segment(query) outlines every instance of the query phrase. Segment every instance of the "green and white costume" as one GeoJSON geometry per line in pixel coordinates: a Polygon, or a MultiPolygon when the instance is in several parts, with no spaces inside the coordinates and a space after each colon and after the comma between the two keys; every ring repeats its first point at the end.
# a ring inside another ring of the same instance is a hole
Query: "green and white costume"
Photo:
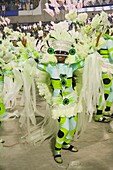
{"type": "Polygon", "coordinates": [[[78,97],[74,90],[73,91],[72,82],[73,72],[78,69],[82,67],[83,67],[84,63],[82,60],[81,62],[73,64],[67,64],[59,63],[54,65],[48,64],[49,65],[38,64],[38,68],[44,71],[48,72],[51,78],[52,88],[53,88],[52,99],[52,115],[53,119],[59,119],[59,117],[68,117],[75,116],[77,112],[76,109],[76,105],[78,98],[78,97]]]}
{"type": "Polygon", "coordinates": [[[4,83],[4,74],[2,68],[0,68],[0,121],[1,121],[3,117],[5,112],[4,99],[3,91],[4,83]]]}
{"type": "MultiPolygon", "coordinates": [[[[3,92],[4,80],[4,76],[2,68],[0,66],[0,125],[1,125],[3,118],[5,114],[5,110],[4,99],[3,92]]],[[[0,143],[3,143],[5,141],[2,139],[0,139],[0,143]]]]}
{"type": "MultiPolygon", "coordinates": [[[[111,112],[110,113],[111,106],[113,102],[113,73],[110,72],[108,68],[107,72],[103,71],[102,74],[103,83],[104,89],[104,97],[106,101],[106,102],[104,105],[102,102],[102,97],[100,97],[100,101],[95,118],[96,121],[100,120],[101,122],[102,117],[105,116],[110,116],[111,112]]],[[[105,34],[106,42],[104,46],[99,50],[100,55],[102,55],[104,62],[109,64],[109,62],[112,66],[113,62],[113,39],[112,37],[107,35],[108,34],[105,34]]],[[[105,121],[106,123],[106,120],[105,121]]]]}
{"type": "MultiPolygon", "coordinates": [[[[78,69],[83,67],[84,66],[84,62],[82,61],[78,63],[69,64],[61,63],[57,63],[53,65],[51,64],[45,64],[47,65],[42,64],[38,64],[38,69],[45,71],[48,73],[49,73],[51,80],[51,85],[53,90],[52,95],[52,101],[51,105],[52,113],[52,118],[54,119],[58,119],[59,125],[59,130],[56,138],[55,151],[55,155],[60,155],[60,152],[63,146],[64,143],[67,148],[68,144],[70,147],[70,144],[73,138],[76,131],[77,126],[78,122],[77,105],[78,101],[78,97],[73,88],[72,83],[73,72],[78,69]]],[[[61,160],[62,159],[58,160],[61,161],[61,160]]]]}

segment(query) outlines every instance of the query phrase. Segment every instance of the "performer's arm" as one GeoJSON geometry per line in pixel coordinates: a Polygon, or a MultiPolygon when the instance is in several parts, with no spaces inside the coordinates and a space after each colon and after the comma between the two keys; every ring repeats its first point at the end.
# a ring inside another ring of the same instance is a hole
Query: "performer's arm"
{"type": "Polygon", "coordinates": [[[77,63],[71,64],[71,66],[73,70],[74,71],[84,67],[85,61],[86,60],[81,60],[81,61],[77,63]]]}
{"type": "Polygon", "coordinates": [[[45,64],[39,63],[39,62],[38,58],[35,58],[35,60],[37,64],[37,68],[42,71],[47,71],[47,65],[45,64]]]}

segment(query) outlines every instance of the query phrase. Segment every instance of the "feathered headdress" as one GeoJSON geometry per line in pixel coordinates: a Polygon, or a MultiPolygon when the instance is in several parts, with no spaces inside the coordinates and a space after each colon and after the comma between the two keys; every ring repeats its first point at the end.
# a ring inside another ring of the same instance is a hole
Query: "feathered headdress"
{"type": "Polygon", "coordinates": [[[75,62],[75,59],[76,51],[74,47],[75,39],[75,37],[72,30],[69,30],[69,25],[67,21],[63,21],[65,22],[60,22],[56,24],[52,22],[52,28],[45,39],[44,38],[44,43],[40,50],[41,50],[39,60],[42,63],[47,63],[51,62],[56,63],[57,61],[55,56],[58,55],[62,56],[66,56],[66,58],[68,58],[73,57],[70,59],[71,63],[72,61],[71,59],[73,58],[73,62],[75,62]]]}

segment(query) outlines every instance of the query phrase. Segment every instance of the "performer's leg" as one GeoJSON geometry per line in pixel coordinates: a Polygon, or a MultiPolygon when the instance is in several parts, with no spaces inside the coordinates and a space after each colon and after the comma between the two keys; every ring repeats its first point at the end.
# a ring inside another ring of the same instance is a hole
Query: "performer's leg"
{"type": "MultiPolygon", "coordinates": [[[[0,125],[1,126],[3,120],[2,121],[1,119],[3,119],[3,114],[4,116],[5,111],[5,107],[3,103],[0,103],[0,125]]],[[[4,143],[5,142],[1,137],[0,139],[0,143],[4,143]]]]}
{"type": "Polygon", "coordinates": [[[4,82],[4,76],[1,74],[3,74],[1,70],[0,71],[0,122],[3,117],[5,112],[4,98],[3,92],[4,82]]]}
{"type": "Polygon", "coordinates": [[[102,75],[104,88],[104,95],[106,101],[110,93],[110,89],[112,85],[112,80],[111,76],[106,73],[107,74],[104,74],[102,75]]]}
{"type": "MultiPolygon", "coordinates": [[[[97,122],[101,122],[106,123],[110,122],[110,118],[106,118],[103,114],[104,106],[102,103],[102,95],[100,98],[100,103],[98,107],[97,108],[97,112],[95,116],[95,121],[97,122]]],[[[110,93],[110,89],[111,85],[112,85],[110,76],[108,74],[104,74],[102,75],[104,87],[104,96],[105,100],[107,100],[110,93]]]]}
{"type": "Polygon", "coordinates": [[[54,154],[54,158],[57,163],[62,163],[63,161],[61,157],[61,152],[62,146],[68,133],[69,129],[69,118],[64,117],[60,117],[59,120],[59,130],[56,138],[55,149],[54,154]]]}
{"type": "MultiPolygon", "coordinates": [[[[111,90],[106,102],[106,106],[105,110],[103,114],[105,115],[103,116],[113,117],[113,113],[111,113],[111,108],[113,101],[113,84],[112,82],[112,86],[110,90],[111,90]]],[[[113,83],[113,80],[112,81],[113,83]]]]}
{"type": "Polygon", "coordinates": [[[78,122],[78,113],[77,115],[69,118],[69,131],[67,135],[63,144],[63,149],[73,151],[71,152],[76,152],[79,150],[77,148],[71,145],[72,140],[76,131],[78,122]]]}
{"type": "MultiPolygon", "coordinates": [[[[3,73],[1,69],[0,67],[0,127],[3,121],[3,119],[5,112],[5,107],[3,99],[4,98],[3,93],[4,79],[3,73]]],[[[1,137],[0,139],[0,143],[4,143],[5,142],[1,137]]]]}
{"type": "MultiPolygon", "coordinates": [[[[109,117],[113,117],[113,113],[111,113],[111,108],[113,101],[109,101],[109,98],[106,103],[106,107],[104,112],[103,115],[109,117]]],[[[113,93],[111,93],[112,95],[113,97],[113,93]]],[[[110,96],[109,97],[110,99],[110,96]]]]}
{"type": "MultiPolygon", "coordinates": [[[[4,143],[5,142],[1,137],[0,139],[0,143],[4,143]]],[[[0,119],[0,127],[2,123],[2,122],[0,119]]]]}

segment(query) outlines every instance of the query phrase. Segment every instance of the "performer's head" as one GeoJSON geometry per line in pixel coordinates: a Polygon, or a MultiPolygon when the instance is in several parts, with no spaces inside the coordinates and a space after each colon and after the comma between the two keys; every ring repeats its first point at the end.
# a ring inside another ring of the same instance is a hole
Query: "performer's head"
{"type": "Polygon", "coordinates": [[[57,40],[55,41],[54,41],[52,45],[54,49],[54,53],[56,58],[57,58],[57,62],[60,63],[65,63],[65,59],[68,57],[70,48],[71,48],[72,43],[68,41],[61,40],[57,40]]]}

